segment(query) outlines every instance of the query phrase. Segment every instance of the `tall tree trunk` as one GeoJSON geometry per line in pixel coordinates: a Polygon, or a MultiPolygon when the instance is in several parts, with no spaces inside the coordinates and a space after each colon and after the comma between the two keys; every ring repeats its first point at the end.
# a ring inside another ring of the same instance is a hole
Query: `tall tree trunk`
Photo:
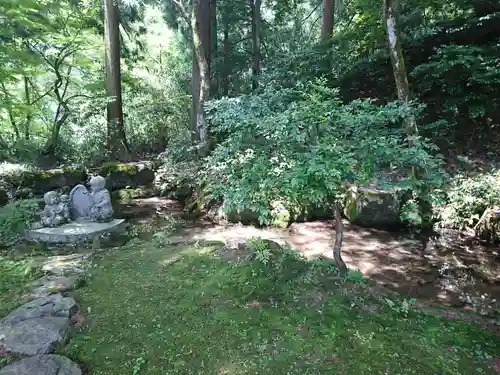
{"type": "MultiPolygon", "coordinates": [[[[397,0],[383,0],[384,4],[384,22],[386,27],[392,66],[395,80],[398,99],[404,106],[408,106],[410,101],[410,91],[402,48],[400,38],[399,30],[397,24],[397,0]]],[[[419,190],[417,200],[421,221],[421,228],[427,228],[432,226],[432,207],[429,195],[430,191],[424,183],[419,190]]],[[[418,130],[416,120],[414,115],[410,113],[405,117],[403,125],[407,136],[409,148],[415,146],[418,130]]],[[[413,168],[413,173],[416,179],[420,179],[424,171],[417,168],[413,168]]]]}
{"type": "Polygon", "coordinates": [[[107,111],[107,122],[108,150],[113,158],[122,158],[128,155],[129,149],[126,138],[124,126],[121,89],[120,54],[119,12],[118,4],[118,0],[104,0],[104,6],[105,28],[104,32],[105,46],[106,76],[106,93],[108,98],[107,111]]]}
{"type": "Polygon", "coordinates": [[[218,55],[218,44],[217,21],[217,0],[210,0],[210,7],[211,23],[210,27],[211,43],[211,66],[210,68],[212,76],[211,89],[210,96],[212,97],[217,96],[219,89],[220,82],[219,81],[219,75],[215,68],[214,70],[213,62],[217,59],[218,55]]]}
{"type": "MultiPolygon", "coordinates": [[[[405,64],[397,22],[397,12],[396,8],[397,4],[397,0],[383,0],[384,4],[384,22],[386,27],[387,33],[390,56],[395,80],[398,99],[404,105],[408,105],[410,100],[410,93],[409,86],[405,64]]],[[[415,138],[418,134],[418,130],[415,117],[412,115],[405,117],[404,127],[407,134],[409,145],[413,146],[415,142],[415,138]]]]}
{"type": "Polygon", "coordinates": [[[333,33],[334,17],[334,0],[323,0],[323,9],[322,20],[321,37],[321,41],[325,41],[331,37],[333,33]]]}
{"type": "Polygon", "coordinates": [[[259,87],[259,78],[261,71],[261,16],[261,0],[250,0],[251,13],[252,19],[252,89],[255,90],[259,87]]]}
{"type": "Polygon", "coordinates": [[[229,20],[227,16],[223,20],[224,25],[223,36],[223,60],[221,70],[221,88],[223,96],[229,96],[229,70],[230,58],[229,54],[230,50],[229,31],[229,20]]]}
{"type": "Polygon", "coordinates": [[[199,68],[198,57],[194,43],[193,42],[192,51],[192,70],[191,91],[192,95],[191,110],[191,139],[193,144],[198,144],[200,141],[200,136],[198,127],[197,114],[199,104],[200,94],[200,83],[201,81],[199,68]]]}
{"type": "MultiPolygon", "coordinates": [[[[211,18],[210,13],[210,0],[193,0],[193,6],[191,22],[193,41],[194,60],[197,62],[197,69],[199,73],[199,83],[197,86],[199,90],[193,90],[193,102],[191,118],[192,124],[195,128],[196,137],[199,141],[199,154],[204,157],[208,149],[208,134],[206,126],[206,122],[203,110],[204,103],[209,99],[210,93],[210,48],[211,44],[210,29],[211,18]]],[[[193,89],[197,85],[195,79],[196,68],[193,71],[193,89]]]]}

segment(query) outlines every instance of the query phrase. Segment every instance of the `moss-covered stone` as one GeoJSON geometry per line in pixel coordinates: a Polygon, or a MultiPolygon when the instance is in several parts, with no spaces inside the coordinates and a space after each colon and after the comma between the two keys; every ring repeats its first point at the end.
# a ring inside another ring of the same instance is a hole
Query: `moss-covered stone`
{"type": "Polygon", "coordinates": [[[375,188],[352,186],[348,188],[344,206],[344,214],[351,223],[365,227],[372,228],[393,228],[401,225],[399,216],[400,208],[400,201],[398,197],[394,192],[375,188]]]}
{"type": "Polygon", "coordinates": [[[111,192],[111,197],[113,202],[121,204],[128,203],[135,199],[144,198],[148,198],[153,197],[157,195],[157,191],[153,188],[149,187],[142,187],[138,188],[124,189],[116,190],[111,192]]]}
{"type": "Polygon", "coordinates": [[[69,167],[47,170],[26,170],[2,176],[0,178],[7,189],[12,191],[14,195],[18,197],[35,196],[40,196],[48,191],[61,189],[67,187],[69,188],[80,183],[84,183],[87,179],[87,173],[85,167],[69,167]]]}
{"type": "Polygon", "coordinates": [[[156,165],[152,162],[144,162],[124,163],[110,162],[102,165],[97,171],[98,174],[106,178],[107,182],[107,188],[111,190],[127,189],[140,187],[143,186],[152,186],[155,176],[156,165]]]}

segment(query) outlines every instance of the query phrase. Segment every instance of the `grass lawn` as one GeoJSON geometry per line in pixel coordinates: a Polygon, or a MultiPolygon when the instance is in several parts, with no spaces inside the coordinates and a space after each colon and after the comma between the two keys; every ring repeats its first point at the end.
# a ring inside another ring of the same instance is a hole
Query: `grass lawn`
{"type": "Polygon", "coordinates": [[[344,295],[346,290],[330,282],[329,288],[320,289],[315,282],[323,269],[289,257],[264,265],[256,260],[247,264],[230,262],[210,254],[211,247],[159,248],[150,243],[127,247],[103,254],[92,269],[88,285],[76,293],[87,320],[62,353],[88,366],[92,375],[257,374],[279,375],[334,374],[358,375],[363,374],[497,374],[488,365],[500,351],[499,337],[473,326],[444,320],[410,311],[408,315],[385,304],[375,312],[365,310],[344,295]]]}
{"type": "Polygon", "coordinates": [[[25,291],[25,286],[27,282],[33,279],[36,275],[36,270],[35,263],[32,259],[28,257],[24,259],[15,259],[11,257],[0,255],[0,318],[6,315],[23,302],[20,298],[25,291]]]}

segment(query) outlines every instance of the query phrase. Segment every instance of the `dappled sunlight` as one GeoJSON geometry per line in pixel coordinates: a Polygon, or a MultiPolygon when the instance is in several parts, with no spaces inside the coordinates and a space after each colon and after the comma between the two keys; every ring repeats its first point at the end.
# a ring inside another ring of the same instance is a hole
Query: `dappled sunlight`
{"type": "MultiPolygon", "coordinates": [[[[342,255],[349,268],[358,269],[367,277],[386,287],[409,297],[416,297],[460,307],[471,299],[466,296],[472,293],[476,299],[487,296],[485,301],[497,306],[500,298],[500,287],[495,286],[495,279],[500,276],[500,267],[495,262],[495,250],[476,244],[473,252],[467,251],[470,247],[466,244],[462,245],[458,242],[452,246],[453,251],[445,247],[430,251],[428,245],[425,251],[422,241],[409,238],[402,234],[393,234],[379,230],[356,227],[346,223],[342,251],[342,255]],[[452,273],[445,275],[440,273],[443,267],[449,267],[452,273]],[[457,276],[460,272],[470,273],[467,277],[457,276]]],[[[309,258],[319,255],[332,259],[332,246],[335,234],[333,222],[315,222],[313,223],[294,223],[284,239],[309,258]]]]}

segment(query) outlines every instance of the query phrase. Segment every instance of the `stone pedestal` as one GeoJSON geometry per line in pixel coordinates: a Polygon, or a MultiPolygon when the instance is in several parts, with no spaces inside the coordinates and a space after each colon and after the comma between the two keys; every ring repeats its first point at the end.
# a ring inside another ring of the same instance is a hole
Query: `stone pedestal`
{"type": "Polygon", "coordinates": [[[27,239],[35,242],[54,243],[74,243],[92,241],[95,243],[101,234],[119,231],[122,227],[125,220],[123,219],[115,219],[111,221],[102,223],[86,221],[77,221],[68,223],[58,227],[45,227],[29,230],[26,234],[27,239]]]}

